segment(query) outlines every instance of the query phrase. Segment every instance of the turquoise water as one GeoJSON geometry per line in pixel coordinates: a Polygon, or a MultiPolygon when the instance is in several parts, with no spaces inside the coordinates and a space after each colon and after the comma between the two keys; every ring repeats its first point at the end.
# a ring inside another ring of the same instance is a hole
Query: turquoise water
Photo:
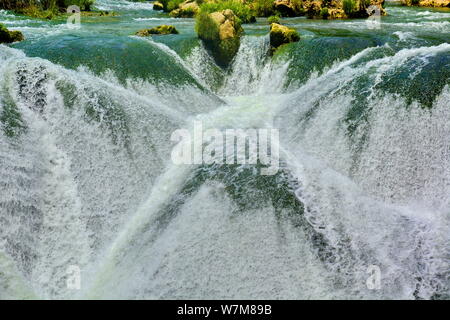
{"type": "Polygon", "coordinates": [[[97,9],[116,11],[119,16],[82,18],[80,29],[68,29],[63,21],[39,21],[0,11],[0,23],[24,33],[26,41],[0,47],[0,175],[0,298],[140,298],[443,299],[449,298],[450,128],[450,10],[388,5],[388,16],[382,17],[380,29],[371,29],[365,20],[326,21],[290,17],[282,22],[299,30],[301,41],[281,48],[269,58],[268,27],[265,18],[244,26],[245,33],[238,53],[228,70],[217,67],[195,35],[193,19],[175,19],[152,9],[151,3],[135,3],[122,0],[97,0],[97,9]],[[176,166],[171,160],[171,133],[180,128],[191,129],[196,120],[211,128],[266,128],[279,130],[281,169],[273,176],[258,175],[258,165],[202,165],[176,166]],[[140,38],[132,36],[137,30],[172,23],[181,34],[140,38]],[[374,265],[381,271],[380,289],[374,290],[367,286],[368,268],[374,265]],[[81,288],[67,287],[68,266],[76,266],[81,272],[81,288]]]}

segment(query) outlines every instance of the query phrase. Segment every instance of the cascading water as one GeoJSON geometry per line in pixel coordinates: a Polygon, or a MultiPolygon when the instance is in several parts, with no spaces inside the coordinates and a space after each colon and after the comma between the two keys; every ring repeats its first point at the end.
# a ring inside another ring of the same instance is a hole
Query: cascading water
{"type": "Polygon", "coordinates": [[[168,18],[147,8],[145,3],[105,0],[96,3],[103,10],[118,10],[117,28],[101,22],[87,23],[77,32],[56,24],[18,19],[9,13],[0,11],[0,21],[24,32],[29,40],[10,48],[0,45],[0,298],[98,298],[160,298],[411,299],[449,299],[450,181],[450,54],[448,12],[421,10],[421,20],[413,9],[392,7],[380,30],[365,29],[364,21],[317,21],[290,18],[287,22],[299,29],[303,39],[269,57],[266,24],[248,25],[235,59],[226,71],[216,66],[194,34],[192,20],[168,18]],[[210,128],[274,128],[280,131],[281,169],[274,176],[260,176],[252,165],[173,165],[171,133],[180,128],[191,129],[195,120],[210,128]],[[168,20],[180,30],[180,34],[147,40],[128,36],[147,23],[162,24],[168,20]],[[66,285],[68,267],[77,266],[81,271],[81,289],[76,291],[66,285]],[[381,272],[381,289],[373,290],[367,286],[369,266],[376,266],[381,272]]]}

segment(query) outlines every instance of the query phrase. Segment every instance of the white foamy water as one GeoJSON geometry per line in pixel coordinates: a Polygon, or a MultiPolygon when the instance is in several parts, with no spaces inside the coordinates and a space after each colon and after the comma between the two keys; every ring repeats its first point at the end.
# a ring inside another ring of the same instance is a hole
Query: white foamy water
{"type": "Polygon", "coordinates": [[[119,10],[128,11],[137,10],[135,11],[142,10],[153,10],[153,4],[149,2],[135,2],[123,0],[116,0],[112,1],[108,0],[96,0],[94,7],[100,10],[119,10]]]}

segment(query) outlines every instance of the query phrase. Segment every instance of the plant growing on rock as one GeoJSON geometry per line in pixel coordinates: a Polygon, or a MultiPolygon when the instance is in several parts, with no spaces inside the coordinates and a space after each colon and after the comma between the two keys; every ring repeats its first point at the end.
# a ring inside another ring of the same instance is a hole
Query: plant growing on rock
{"type": "Polygon", "coordinates": [[[243,3],[236,0],[224,0],[226,1],[214,2],[205,2],[200,6],[200,10],[204,12],[209,13],[221,11],[228,9],[232,10],[235,15],[239,18],[241,23],[250,23],[256,21],[252,11],[247,5],[243,3]]]}
{"type": "Polygon", "coordinates": [[[329,13],[328,8],[322,8],[320,12],[320,15],[322,19],[327,19],[329,17],[329,13]]]}
{"type": "Polygon", "coordinates": [[[267,17],[275,14],[275,5],[273,0],[255,0],[255,1],[251,3],[252,7],[252,10],[255,16],[262,17],[267,17]]]}
{"type": "Polygon", "coordinates": [[[292,0],[290,1],[294,9],[298,12],[304,11],[303,6],[303,0],[292,0]]]}
{"type": "Polygon", "coordinates": [[[240,20],[229,8],[221,11],[216,11],[211,13],[201,10],[196,16],[196,26],[195,28],[199,38],[200,38],[208,51],[220,67],[224,68],[228,67],[238,50],[240,45],[240,37],[243,31],[240,20]]]}
{"type": "Polygon", "coordinates": [[[167,4],[167,11],[169,12],[178,8],[178,6],[185,0],[170,0],[167,4]]]}
{"type": "Polygon", "coordinates": [[[280,17],[277,13],[277,15],[273,15],[268,18],[268,23],[270,24],[275,23],[279,23],[280,19],[280,17]]]}
{"type": "Polygon", "coordinates": [[[313,1],[306,4],[306,14],[308,18],[314,18],[320,16],[320,11],[321,9],[320,4],[313,1]]]}
{"type": "Polygon", "coordinates": [[[196,18],[196,22],[195,29],[197,33],[202,39],[207,40],[218,40],[219,38],[219,30],[217,25],[211,17],[210,17],[208,12],[202,10],[197,14],[196,18]]]}
{"type": "Polygon", "coordinates": [[[23,34],[19,31],[9,31],[4,25],[0,24],[0,43],[11,43],[20,41],[24,40],[23,34]]]}
{"type": "Polygon", "coordinates": [[[35,5],[37,3],[33,0],[0,0],[0,9],[13,10],[19,10],[27,7],[31,5],[35,5]]]}
{"type": "Polygon", "coordinates": [[[305,11],[303,1],[301,0],[275,0],[274,3],[275,9],[281,16],[290,17],[304,15],[305,11]]]}
{"type": "Polygon", "coordinates": [[[343,9],[345,13],[350,18],[356,9],[356,4],[354,0],[343,0],[343,9]]]}
{"type": "Polygon", "coordinates": [[[171,25],[163,25],[148,29],[144,29],[137,32],[136,33],[137,36],[140,36],[144,37],[152,35],[162,35],[173,34],[177,34],[179,33],[175,27],[171,25]]]}
{"type": "Polygon", "coordinates": [[[284,44],[287,44],[292,42],[296,42],[300,40],[300,36],[296,30],[277,23],[273,23],[271,26],[270,35],[270,43],[272,51],[273,52],[279,47],[284,44]]]}
{"type": "MultiPolygon", "coordinates": [[[[58,2],[58,7],[64,10],[71,5],[75,5],[79,7],[81,11],[91,11],[92,7],[95,2],[95,0],[57,0],[58,2]]],[[[51,1],[53,0],[49,0],[51,1]]]]}
{"type": "Polygon", "coordinates": [[[4,9],[11,10],[17,13],[37,18],[44,19],[51,19],[55,16],[66,12],[67,7],[71,5],[76,5],[83,11],[90,11],[95,0],[0,0],[0,9],[4,9]]]}

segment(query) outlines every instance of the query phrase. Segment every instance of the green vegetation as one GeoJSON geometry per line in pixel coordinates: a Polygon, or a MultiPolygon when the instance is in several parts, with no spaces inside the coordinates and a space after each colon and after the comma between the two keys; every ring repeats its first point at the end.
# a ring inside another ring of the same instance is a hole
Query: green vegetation
{"type": "Polygon", "coordinates": [[[164,10],[164,8],[163,4],[159,1],[155,1],[153,4],[153,10],[155,10],[159,11],[164,10]]]}
{"type": "Polygon", "coordinates": [[[0,43],[11,43],[24,40],[23,34],[19,31],[9,31],[4,25],[0,24],[0,43]]]}
{"type": "Polygon", "coordinates": [[[276,13],[274,2],[273,0],[256,0],[252,3],[252,7],[254,15],[258,17],[267,17],[273,15],[277,14],[276,13]]]}
{"type": "Polygon", "coordinates": [[[180,8],[173,10],[169,13],[171,17],[186,18],[192,18],[197,14],[197,10],[191,7],[185,7],[182,9],[180,8]]]}
{"type": "Polygon", "coordinates": [[[17,10],[25,8],[36,3],[32,0],[0,0],[0,9],[13,10],[17,10]]]}
{"type": "Polygon", "coordinates": [[[329,17],[329,13],[328,8],[322,8],[320,12],[320,15],[322,19],[327,19],[329,17]]]}
{"type": "Polygon", "coordinates": [[[35,18],[44,19],[51,19],[60,13],[59,12],[59,11],[54,8],[46,10],[44,10],[41,8],[35,5],[31,5],[31,6],[25,8],[21,10],[15,10],[15,12],[28,16],[35,18]]]}
{"type": "Polygon", "coordinates": [[[0,9],[12,10],[17,13],[32,17],[43,19],[51,19],[56,16],[62,13],[65,13],[67,8],[71,5],[75,5],[79,7],[81,11],[90,11],[95,0],[0,0],[0,9]]]}
{"type": "Polygon", "coordinates": [[[195,30],[200,37],[205,40],[218,40],[219,38],[219,31],[218,26],[214,20],[210,17],[208,12],[202,10],[197,14],[196,19],[196,21],[195,30]]]}
{"type": "Polygon", "coordinates": [[[169,1],[171,0],[160,0],[158,1],[161,5],[162,3],[163,9],[164,12],[169,12],[168,7],[169,1]]]}
{"type": "Polygon", "coordinates": [[[173,34],[177,34],[179,33],[175,27],[171,25],[162,25],[149,29],[144,29],[137,32],[136,33],[137,36],[140,36],[144,37],[152,35],[162,35],[173,34]]]}
{"type": "Polygon", "coordinates": [[[202,39],[203,43],[214,59],[218,66],[223,68],[227,68],[231,62],[238,50],[240,45],[240,36],[243,31],[240,20],[233,12],[234,11],[228,9],[218,12],[214,10],[210,13],[205,10],[201,9],[196,17],[196,26],[195,28],[199,38],[202,39]]]}
{"type": "Polygon", "coordinates": [[[355,12],[356,8],[356,4],[354,0],[343,0],[343,9],[345,13],[348,17],[351,17],[354,12],[355,12]]]}
{"type": "Polygon", "coordinates": [[[295,13],[300,14],[304,13],[305,11],[303,5],[303,0],[291,0],[290,2],[293,9],[295,13]]]}
{"type": "Polygon", "coordinates": [[[227,9],[231,9],[234,13],[239,19],[241,23],[246,23],[255,22],[255,17],[251,9],[246,5],[236,0],[226,0],[216,3],[211,2],[207,3],[203,3],[200,7],[200,11],[206,13],[210,13],[227,9]]]}
{"type": "Polygon", "coordinates": [[[273,15],[268,18],[268,23],[270,24],[275,23],[279,23],[280,19],[280,17],[277,13],[277,15],[273,15]]]}
{"type": "Polygon", "coordinates": [[[75,5],[79,7],[81,11],[91,11],[95,0],[57,0],[57,5],[60,9],[64,10],[71,5],[75,5]]]}
{"type": "Polygon", "coordinates": [[[270,36],[270,44],[273,50],[284,44],[287,44],[292,42],[296,42],[300,40],[300,36],[298,32],[294,29],[293,28],[289,28],[280,24],[275,23],[271,25],[270,36]]]}
{"type": "Polygon", "coordinates": [[[178,8],[179,4],[180,4],[185,1],[183,0],[171,0],[167,2],[167,7],[166,7],[168,12],[169,12],[178,8]]]}
{"type": "MultiPolygon", "coordinates": [[[[222,11],[226,9],[232,10],[240,20],[241,23],[248,23],[255,22],[257,17],[269,17],[273,16],[288,17],[294,17],[306,15],[309,18],[335,19],[342,18],[363,18],[367,17],[366,8],[372,3],[379,3],[372,0],[341,0],[337,1],[329,0],[310,1],[298,0],[280,1],[276,2],[273,0],[207,0],[163,0],[156,2],[158,11],[163,8],[165,12],[169,12],[172,17],[195,17],[200,10],[207,13],[222,11]]],[[[385,3],[381,1],[381,6],[385,3]]],[[[410,1],[418,1],[416,0],[407,0],[410,1]]]]}

